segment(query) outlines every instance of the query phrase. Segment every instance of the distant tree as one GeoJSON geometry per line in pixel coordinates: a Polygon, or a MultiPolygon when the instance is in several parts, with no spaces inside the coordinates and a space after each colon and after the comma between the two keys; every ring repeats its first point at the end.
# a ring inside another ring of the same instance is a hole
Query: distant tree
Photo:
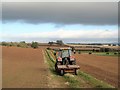
{"type": "Polygon", "coordinates": [[[11,42],[10,41],[9,46],[12,46],[11,42]]]}
{"type": "Polygon", "coordinates": [[[64,44],[62,40],[57,40],[56,43],[60,45],[63,45],[64,44]]]}
{"type": "Polygon", "coordinates": [[[52,42],[47,43],[50,45],[51,45],[54,43],[52,42]]]}
{"type": "Polygon", "coordinates": [[[27,43],[25,41],[21,41],[20,43],[27,43]]]}
{"type": "Polygon", "coordinates": [[[109,48],[105,48],[105,52],[109,52],[109,48]]]}
{"type": "Polygon", "coordinates": [[[72,53],[75,49],[75,47],[71,47],[72,49],[72,53]]]}
{"type": "Polygon", "coordinates": [[[8,46],[8,43],[6,42],[2,42],[2,46],[8,46]]]}
{"type": "Polygon", "coordinates": [[[28,46],[26,42],[24,41],[22,41],[17,44],[18,47],[27,48],[28,46]]]}
{"type": "Polygon", "coordinates": [[[20,44],[18,44],[17,47],[20,47],[20,44]]]}
{"type": "Polygon", "coordinates": [[[116,46],[116,44],[113,44],[113,46],[116,46]]]}
{"type": "Polygon", "coordinates": [[[11,42],[10,41],[9,46],[17,46],[19,44],[16,42],[11,42]]]}
{"type": "Polygon", "coordinates": [[[38,48],[38,43],[36,42],[32,42],[31,47],[35,49],[36,48],[38,48]]]}

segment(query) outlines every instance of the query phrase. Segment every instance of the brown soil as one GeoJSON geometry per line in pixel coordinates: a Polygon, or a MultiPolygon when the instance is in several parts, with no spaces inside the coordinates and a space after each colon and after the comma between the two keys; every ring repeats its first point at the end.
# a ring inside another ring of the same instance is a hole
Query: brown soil
{"type": "Polygon", "coordinates": [[[75,54],[76,60],[77,60],[77,64],[80,65],[81,69],[79,69],[87,73],[92,75],[98,79],[105,81],[112,85],[116,87],[118,86],[118,57],[106,56],[100,56],[85,54],[75,54]]]}
{"type": "Polygon", "coordinates": [[[49,68],[46,63],[45,60],[44,53],[44,49],[43,47],[38,49],[27,48],[9,47],[2,47],[2,87],[5,88],[41,88],[62,87],[67,87],[67,85],[62,85],[66,82],[61,79],[55,78],[50,74],[49,68]]]}
{"type": "Polygon", "coordinates": [[[29,48],[29,49],[13,47],[3,47],[2,54],[2,58],[3,64],[2,62],[3,73],[2,71],[3,77],[3,88],[7,88],[7,87],[11,88],[12,87],[19,88],[23,87],[21,88],[34,87],[47,87],[48,83],[47,85],[47,72],[48,72],[46,67],[44,63],[42,52],[42,49],[35,49],[29,48]]]}
{"type": "MultiPolygon", "coordinates": [[[[4,88],[48,88],[53,87],[51,88],[58,87],[68,87],[68,86],[64,84],[66,83],[63,79],[63,78],[59,76],[55,76],[50,73],[48,65],[45,62],[45,55],[43,54],[45,46],[38,49],[26,48],[8,47],[2,47],[2,86],[4,88]]],[[[117,87],[118,83],[118,59],[117,57],[107,56],[100,56],[85,54],[75,54],[76,60],[77,60],[77,64],[80,65],[81,69],[79,70],[81,70],[89,74],[90,74],[99,79],[107,82],[112,85],[117,87]]]]}

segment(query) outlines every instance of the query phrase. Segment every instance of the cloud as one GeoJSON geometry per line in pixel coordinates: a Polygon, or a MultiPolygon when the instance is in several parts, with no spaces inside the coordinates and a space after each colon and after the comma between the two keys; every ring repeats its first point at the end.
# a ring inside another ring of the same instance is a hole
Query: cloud
{"type": "Polygon", "coordinates": [[[69,2],[65,3],[66,2],[60,3],[55,2],[50,3],[36,2],[16,2],[3,2],[2,7],[2,17],[4,24],[5,22],[16,21],[23,21],[27,23],[37,24],[42,23],[52,23],[57,24],[58,27],[62,25],[71,24],[75,24],[92,25],[116,25],[118,22],[118,3],[116,2],[98,2],[94,3],[90,2],[90,3],[87,2],[83,3],[85,2],[67,3],[69,2]]]}
{"type": "Polygon", "coordinates": [[[4,41],[4,39],[18,40],[16,41],[22,40],[26,40],[31,41],[31,40],[35,41],[33,40],[37,41],[41,41],[46,42],[43,40],[47,40],[48,43],[49,40],[53,40],[51,41],[59,39],[71,42],[75,42],[77,41],[81,42],[81,40],[84,41],[95,41],[93,42],[100,41],[106,41],[108,42],[113,41],[118,38],[118,31],[116,30],[85,30],[87,31],[83,30],[75,30],[77,31],[70,30],[66,30],[60,29],[60,30],[50,32],[46,32],[44,31],[45,32],[29,33],[18,34],[16,35],[17,34],[11,35],[6,33],[2,33],[1,35],[4,41]]]}

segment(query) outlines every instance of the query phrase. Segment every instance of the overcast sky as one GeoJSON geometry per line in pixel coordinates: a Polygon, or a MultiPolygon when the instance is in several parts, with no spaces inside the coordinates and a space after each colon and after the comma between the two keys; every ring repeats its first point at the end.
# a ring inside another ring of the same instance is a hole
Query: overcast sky
{"type": "Polygon", "coordinates": [[[91,3],[85,2],[86,3],[81,2],[73,3],[51,3],[46,3],[34,2],[30,3],[26,2],[17,3],[9,2],[7,2],[2,3],[2,22],[3,28],[2,33],[2,37],[1,41],[19,41],[23,40],[28,41],[36,41],[43,42],[54,41],[58,39],[64,40],[66,42],[84,42],[88,43],[97,42],[117,42],[118,26],[117,28],[118,22],[118,3],[108,2],[98,2],[94,3],[90,2],[91,3]]]}

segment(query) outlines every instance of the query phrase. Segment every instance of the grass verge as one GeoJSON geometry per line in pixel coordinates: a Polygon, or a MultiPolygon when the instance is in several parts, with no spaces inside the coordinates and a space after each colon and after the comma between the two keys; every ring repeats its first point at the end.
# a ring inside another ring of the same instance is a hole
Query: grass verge
{"type": "MultiPolygon", "coordinates": [[[[80,84],[84,84],[79,80],[78,81],[78,77],[82,78],[84,81],[88,82],[91,86],[91,88],[114,88],[114,87],[108,84],[107,83],[97,79],[90,75],[83,72],[84,71],[79,71],[77,76],[70,74],[66,74],[63,76],[61,76],[65,79],[66,83],[67,84],[68,84],[70,88],[81,88],[82,85],[80,84]]],[[[56,73],[54,68],[55,62],[55,61],[51,54],[52,54],[50,50],[46,50],[46,56],[48,60],[47,59],[50,69],[50,70],[53,74],[58,75],[58,73],[56,73]]]]}

